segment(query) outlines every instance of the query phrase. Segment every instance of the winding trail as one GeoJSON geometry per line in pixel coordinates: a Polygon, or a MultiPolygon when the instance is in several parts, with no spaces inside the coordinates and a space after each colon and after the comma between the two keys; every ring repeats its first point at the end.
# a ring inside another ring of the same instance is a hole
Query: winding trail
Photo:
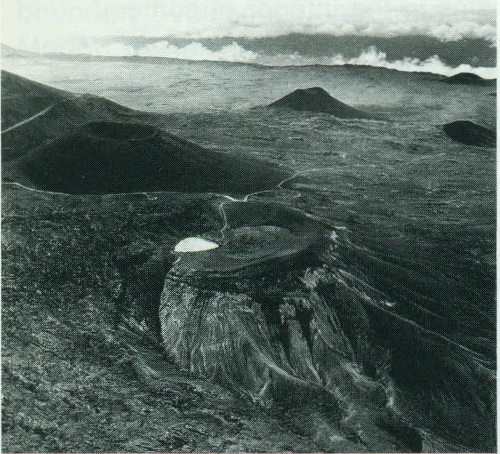
{"type": "Polygon", "coordinates": [[[18,128],[19,127],[24,125],[36,119],[37,118],[42,116],[49,112],[55,105],[56,104],[52,104],[52,105],[30,117],[21,121],[9,127],[2,131],[1,130],[1,134],[3,134],[18,128]]]}
{"type": "MultiPolygon", "coordinates": [[[[228,202],[244,203],[248,202],[250,197],[269,192],[274,192],[277,188],[280,190],[287,190],[282,186],[288,182],[303,174],[311,173],[326,170],[333,169],[337,167],[329,166],[331,167],[316,168],[297,171],[292,175],[286,178],[278,183],[275,188],[258,191],[250,193],[246,195],[240,199],[232,197],[226,194],[221,194],[226,200],[222,202],[218,207],[219,212],[223,221],[223,225],[220,231],[221,236],[220,241],[225,240],[225,231],[230,227],[227,218],[224,207],[228,202]]],[[[301,192],[295,191],[299,194],[297,198],[301,196],[301,192]]],[[[306,216],[310,217],[305,213],[306,216]]]]}
{"type": "MultiPolygon", "coordinates": [[[[59,195],[75,197],[87,197],[91,196],[96,197],[107,197],[122,196],[139,195],[143,195],[149,200],[155,200],[158,198],[151,194],[177,193],[179,191],[144,191],[132,192],[112,193],[98,194],[100,193],[90,194],[76,194],[70,193],[45,190],[29,187],[17,182],[3,181],[1,185],[7,185],[14,186],[33,192],[55,195],[59,195]]],[[[211,193],[207,194],[214,194],[220,196],[223,194],[211,193]]]]}
{"type": "MultiPolygon", "coordinates": [[[[61,105],[70,101],[73,101],[83,97],[83,94],[73,94],[73,95],[63,100],[57,102],[49,106],[43,110],[5,129],[0,133],[3,134],[18,128],[46,114],[52,110],[56,105],[61,105]]],[[[2,98],[5,99],[7,98],[2,98]]]]}
{"type": "MultiPolygon", "coordinates": [[[[482,354],[476,352],[452,339],[434,331],[425,328],[419,325],[415,322],[401,315],[388,310],[384,308],[371,299],[363,289],[368,287],[372,291],[379,293],[379,291],[356,276],[344,270],[339,270],[341,280],[346,279],[361,285],[361,289],[356,290],[360,298],[368,304],[376,308],[406,324],[410,327],[424,334],[428,339],[437,341],[438,340],[449,346],[454,348],[456,352],[461,352],[470,356],[473,360],[476,367],[489,377],[493,374],[490,363],[482,354]]],[[[225,238],[225,232],[230,226],[223,206],[229,202],[244,203],[248,202],[250,197],[263,193],[275,191],[275,188],[255,192],[248,194],[241,198],[235,198],[227,194],[213,193],[208,193],[222,197],[225,199],[218,207],[223,222],[223,226],[220,231],[221,237],[220,241],[225,238]]],[[[13,186],[21,188],[32,192],[55,195],[72,196],[86,196],[82,194],[72,194],[43,190],[29,187],[17,182],[2,182],[2,185],[13,186]]],[[[326,167],[324,168],[317,168],[298,171],[278,183],[275,187],[281,190],[287,190],[282,186],[300,175],[332,169],[336,167],[326,167]]],[[[128,195],[143,195],[151,200],[151,196],[152,192],[136,192],[134,193],[100,194],[92,194],[92,196],[99,197],[123,196],[128,195]]],[[[369,249],[357,245],[347,240],[351,246],[369,253],[369,249]]],[[[307,213],[302,213],[306,216],[315,219],[321,219],[307,213]]],[[[167,192],[176,193],[176,191],[156,191],[157,194],[167,192]]],[[[178,257],[174,264],[180,262],[180,257],[178,257]]]]}
{"type": "MultiPolygon", "coordinates": [[[[218,210],[222,219],[223,225],[220,231],[220,241],[225,240],[225,231],[230,227],[224,207],[228,202],[244,203],[248,202],[250,198],[268,192],[273,192],[277,189],[284,191],[283,185],[303,174],[317,172],[337,168],[330,165],[330,167],[316,168],[298,171],[279,182],[274,188],[253,192],[248,194],[241,198],[236,198],[227,194],[217,193],[209,193],[225,199],[218,205],[218,210]]],[[[178,191],[148,191],[130,192],[106,194],[73,194],[62,192],[51,191],[33,188],[29,187],[17,182],[2,182],[2,185],[18,187],[33,192],[52,195],[75,196],[79,197],[83,196],[106,197],[120,196],[141,195],[145,196],[149,200],[154,200],[157,198],[150,194],[171,193],[175,193],[178,191]]],[[[302,213],[307,217],[318,220],[320,219],[313,215],[306,213],[302,213]]],[[[298,195],[297,199],[302,194],[298,191],[295,191],[298,195]]]]}

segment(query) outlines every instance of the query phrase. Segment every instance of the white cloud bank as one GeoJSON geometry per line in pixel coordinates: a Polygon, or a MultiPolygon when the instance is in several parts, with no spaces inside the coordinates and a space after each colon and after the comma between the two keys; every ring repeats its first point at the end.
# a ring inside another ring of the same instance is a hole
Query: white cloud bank
{"type": "Polygon", "coordinates": [[[146,46],[136,54],[142,56],[175,58],[191,60],[229,61],[236,62],[257,62],[259,57],[257,53],[243,48],[234,41],[231,45],[223,46],[220,50],[214,51],[208,49],[198,42],[193,42],[183,47],[178,47],[165,41],[161,41],[146,46]]]}
{"type": "MultiPolygon", "coordinates": [[[[278,55],[272,56],[259,54],[244,48],[234,41],[218,50],[210,50],[198,42],[193,42],[183,47],[179,47],[166,41],[160,41],[143,47],[139,50],[135,50],[132,46],[121,44],[113,44],[102,46],[94,45],[84,49],[86,54],[101,56],[131,56],[171,58],[200,61],[220,61],[261,64],[266,66],[305,65],[319,64],[326,65],[364,65],[410,72],[428,72],[450,76],[462,72],[469,72],[474,73],[484,78],[496,78],[496,68],[486,67],[474,67],[468,64],[462,64],[456,67],[447,66],[437,55],[432,56],[425,60],[407,57],[399,60],[389,61],[385,52],[379,50],[374,46],[369,47],[358,56],[353,58],[347,58],[340,54],[329,57],[314,58],[301,56],[300,54],[278,55]]],[[[72,53],[69,47],[66,51],[72,53]]]]}
{"type": "Polygon", "coordinates": [[[363,52],[360,56],[350,59],[346,59],[341,55],[333,57],[330,64],[338,65],[341,64],[366,65],[391,69],[402,71],[421,72],[430,72],[449,76],[463,72],[467,72],[474,73],[484,78],[491,79],[496,77],[496,68],[484,67],[473,67],[467,64],[462,64],[457,67],[453,67],[446,65],[436,54],[423,61],[416,58],[406,58],[394,61],[387,61],[387,53],[378,50],[373,46],[363,52]]]}

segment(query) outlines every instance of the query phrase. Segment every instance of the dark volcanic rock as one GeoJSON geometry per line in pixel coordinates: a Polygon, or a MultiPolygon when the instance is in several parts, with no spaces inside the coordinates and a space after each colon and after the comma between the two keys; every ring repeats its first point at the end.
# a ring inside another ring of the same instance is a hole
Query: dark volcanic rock
{"type": "Polygon", "coordinates": [[[233,194],[244,194],[275,186],[289,174],[278,167],[249,158],[231,156],[206,149],[149,125],[135,123],[95,122],[86,125],[74,133],[54,141],[43,147],[37,149],[25,159],[24,168],[29,179],[41,188],[53,191],[77,194],[94,194],[151,191],[207,192],[223,192],[233,194]]]}
{"type": "MultiPolygon", "coordinates": [[[[439,392],[439,399],[430,403],[432,412],[439,412],[435,420],[446,421],[446,427],[463,431],[463,420],[455,425],[454,419],[467,418],[470,401],[477,398],[478,408],[487,408],[493,401],[490,395],[475,395],[482,380],[491,382],[490,363],[481,356],[477,356],[478,366],[469,363],[461,345],[407,319],[386,303],[384,294],[364,284],[360,288],[358,278],[343,269],[344,260],[351,261],[342,237],[333,243],[326,238],[328,231],[324,225],[302,214],[279,205],[255,202],[227,202],[224,206],[228,224],[223,238],[209,237],[219,242],[219,248],[203,252],[181,253],[166,276],[160,302],[159,315],[163,344],[169,357],[181,368],[208,379],[280,411],[285,422],[290,414],[306,436],[326,440],[321,449],[334,452],[352,449],[349,440],[371,452],[426,450],[420,432],[390,411],[392,391],[384,387],[390,375],[405,393],[420,399],[422,387],[428,393],[439,392]],[[345,431],[344,420],[349,420],[349,427],[356,427],[354,436],[345,431]],[[438,387],[438,383],[446,383],[445,394],[438,387]]],[[[473,411],[481,423],[467,428],[474,437],[489,411],[473,411]]],[[[387,275],[389,269],[379,261],[375,266],[387,275]]]]}
{"type": "Polygon", "coordinates": [[[36,82],[32,81],[2,69],[1,74],[2,104],[2,131],[16,123],[46,108],[51,105],[73,98],[73,94],[36,82]]]}
{"type": "Polygon", "coordinates": [[[467,120],[458,120],[445,124],[443,127],[445,133],[454,140],[469,145],[491,147],[496,147],[496,133],[495,131],[467,120]]]}
{"type": "MultiPolygon", "coordinates": [[[[296,274],[295,279],[303,275],[306,269],[328,246],[326,230],[323,226],[299,213],[276,204],[247,202],[225,204],[225,213],[229,226],[219,248],[203,252],[179,254],[179,260],[167,275],[161,301],[160,314],[164,344],[168,352],[182,367],[241,389],[262,401],[272,400],[274,391],[279,390],[279,383],[306,389],[310,387],[321,388],[321,382],[312,365],[312,358],[304,353],[308,350],[306,336],[299,336],[298,320],[295,315],[295,306],[307,311],[311,310],[306,302],[301,302],[301,295],[309,293],[303,284],[299,293],[295,284],[288,294],[283,286],[280,295],[273,295],[273,290],[265,291],[267,284],[272,286],[296,274]],[[294,334],[279,321],[286,317],[298,332],[294,334]],[[293,367],[285,357],[297,357],[293,367]],[[188,329],[190,325],[199,327],[195,330],[188,329]]],[[[347,345],[345,354],[349,356],[347,345]]]]}
{"type": "MultiPolygon", "coordinates": [[[[104,98],[88,94],[76,94],[51,87],[5,71],[1,71],[2,107],[2,163],[14,160],[27,155],[31,150],[77,130],[84,124],[97,121],[107,121],[124,122],[149,120],[151,115],[130,109],[104,98]],[[34,121],[28,120],[34,116],[34,121]]],[[[8,169],[4,168],[3,176],[5,176],[8,169]]]]}
{"type": "MultiPolygon", "coordinates": [[[[323,450],[337,452],[356,451],[365,446],[384,451],[400,446],[401,435],[383,432],[372,423],[374,414],[387,419],[386,396],[380,383],[363,378],[352,366],[355,357],[373,357],[366,342],[369,326],[360,300],[352,294],[348,301],[348,310],[337,312],[333,303],[337,296],[328,289],[335,275],[322,261],[332,244],[325,226],[297,212],[276,204],[249,202],[226,204],[226,214],[229,226],[218,249],[193,253],[181,253],[166,277],[161,298],[159,314],[163,344],[169,357],[181,368],[225,386],[279,412],[283,420],[300,428],[300,434],[317,440],[323,450]],[[350,342],[345,330],[348,324],[340,318],[345,314],[355,332],[354,342],[350,342]],[[360,429],[354,433],[343,425],[344,418],[349,418],[351,425],[360,429]]],[[[338,283],[337,295],[350,290],[342,283],[338,283]]]]}
{"type": "Polygon", "coordinates": [[[484,79],[478,75],[471,73],[464,72],[445,78],[441,81],[451,84],[473,85],[486,86],[491,86],[496,85],[496,79],[484,79]]]}
{"type": "Polygon", "coordinates": [[[274,102],[268,106],[273,107],[288,108],[301,111],[321,112],[331,114],[339,118],[352,118],[373,119],[377,117],[354,108],[334,98],[327,92],[323,89],[319,87],[304,89],[298,89],[293,92],[274,102]]]}

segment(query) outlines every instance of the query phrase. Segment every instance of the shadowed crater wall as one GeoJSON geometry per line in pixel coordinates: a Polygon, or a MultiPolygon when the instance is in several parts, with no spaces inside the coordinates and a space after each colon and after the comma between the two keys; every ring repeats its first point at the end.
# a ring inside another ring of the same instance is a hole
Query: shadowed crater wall
{"type": "Polygon", "coordinates": [[[97,194],[148,191],[214,192],[223,192],[238,195],[275,186],[290,174],[283,169],[257,160],[229,155],[208,150],[149,125],[133,123],[100,121],[87,124],[74,133],[58,139],[33,151],[24,161],[25,172],[33,183],[46,190],[77,194],[97,194]]]}

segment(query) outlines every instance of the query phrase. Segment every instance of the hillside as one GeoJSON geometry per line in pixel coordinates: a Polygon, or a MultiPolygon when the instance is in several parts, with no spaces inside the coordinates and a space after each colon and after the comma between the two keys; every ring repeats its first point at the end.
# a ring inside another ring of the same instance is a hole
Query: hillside
{"type": "Polygon", "coordinates": [[[449,77],[444,78],[442,81],[451,84],[471,85],[484,86],[496,86],[496,79],[485,79],[474,73],[470,73],[462,72],[449,77]]]}
{"type": "Polygon", "coordinates": [[[3,161],[10,161],[5,167],[4,178],[51,191],[79,194],[95,194],[167,190],[185,192],[223,192],[238,195],[272,188],[291,173],[278,167],[254,159],[230,155],[206,149],[145,123],[154,116],[126,108],[103,98],[87,95],[79,96],[30,81],[10,73],[6,73],[2,80],[3,102],[3,161]]]}
{"type": "Polygon", "coordinates": [[[300,111],[321,112],[331,114],[339,118],[355,118],[372,119],[376,117],[352,107],[334,98],[322,88],[318,87],[304,89],[298,89],[291,93],[270,104],[269,107],[287,108],[300,111]]]}
{"type": "Polygon", "coordinates": [[[486,147],[496,147],[496,133],[492,130],[468,120],[458,120],[445,124],[443,127],[444,132],[453,140],[467,145],[486,147]]]}

